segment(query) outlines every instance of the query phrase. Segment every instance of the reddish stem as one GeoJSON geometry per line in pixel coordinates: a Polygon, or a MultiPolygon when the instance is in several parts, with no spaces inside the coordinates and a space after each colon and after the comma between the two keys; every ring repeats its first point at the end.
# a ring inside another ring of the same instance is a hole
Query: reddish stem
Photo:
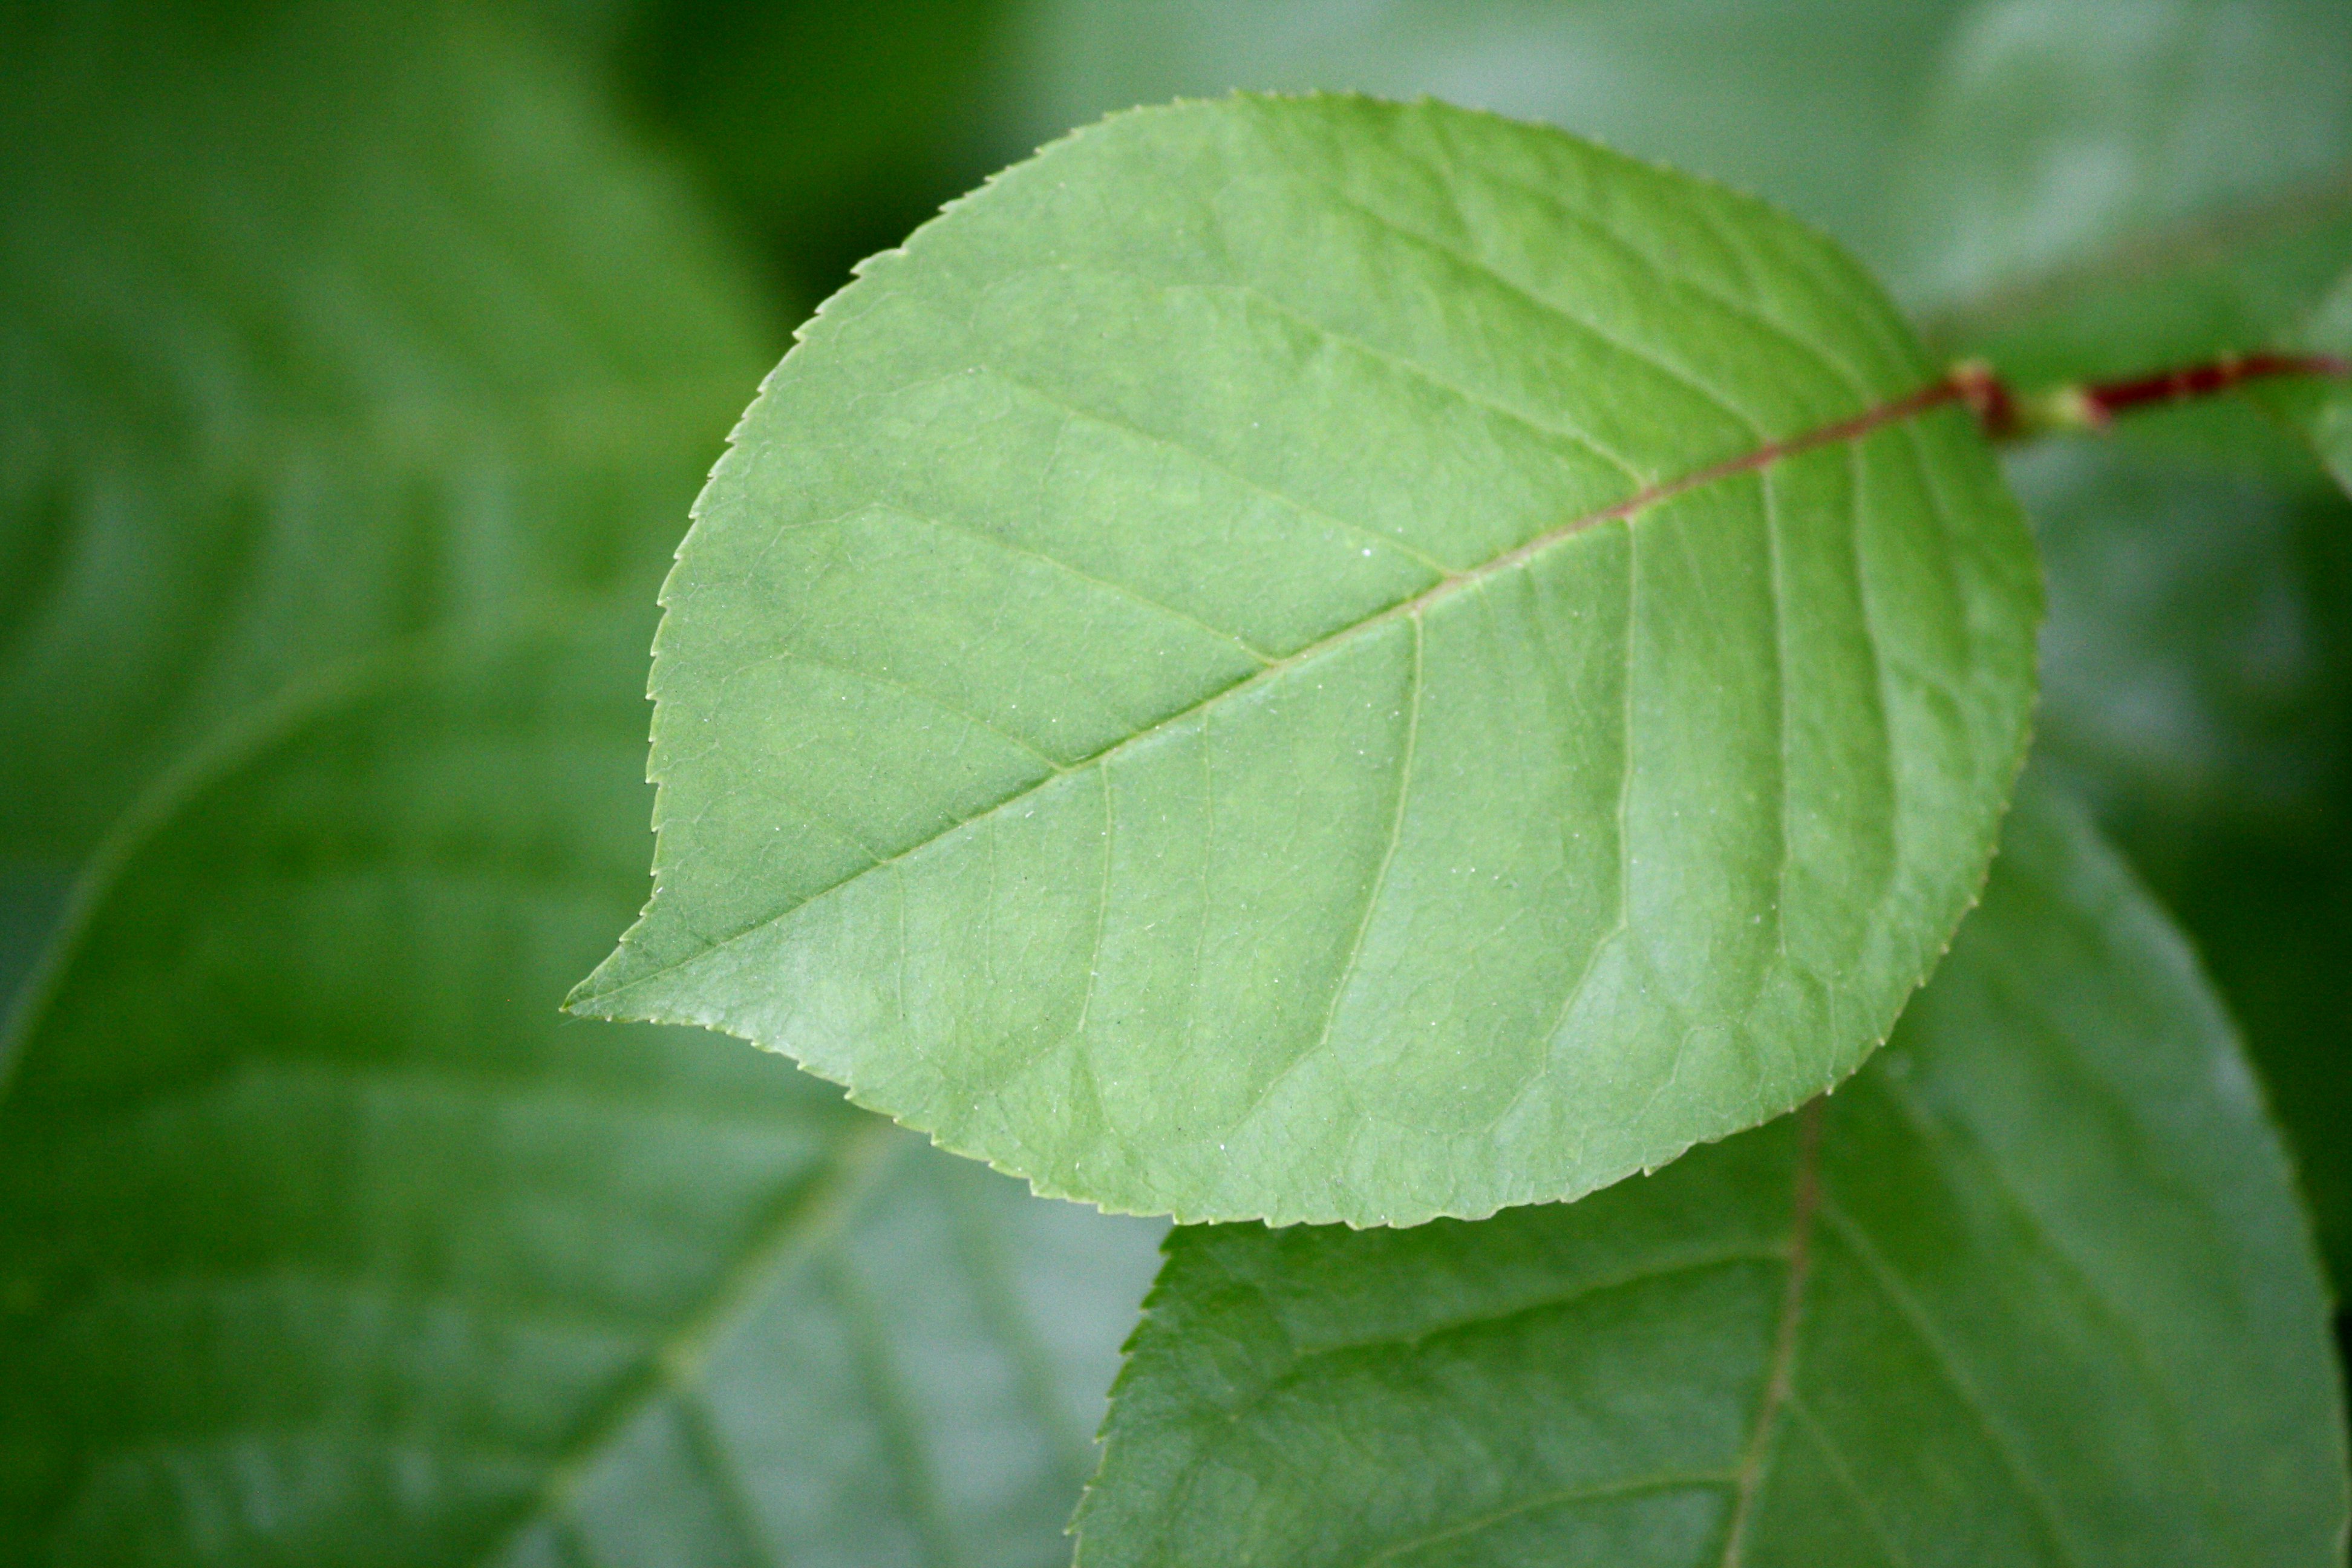
{"type": "Polygon", "coordinates": [[[2146,376],[2094,384],[2082,389],[2083,406],[2092,424],[2104,426],[2117,414],[2142,407],[2185,401],[2216,395],[2252,380],[2284,375],[2312,375],[2342,378],[2352,374],[2352,363],[2334,355],[2259,353],[2242,355],[2224,355],[2213,360],[2146,376]]]}
{"type": "Polygon", "coordinates": [[[2084,384],[2063,385],[2021,399],[1990,367],[1978,361],[1956,365],[1943,384],[1972,409],[1986,435],[1993,440],[2009,440],[2060,428],[2104,429],[2121,413],[2210,397],[2253,380],[2292,375],[2352,379],[2352,363],[2335,355],[2263,352],[2219,356],[2214,359],[2145,375],[2084,384]]]}

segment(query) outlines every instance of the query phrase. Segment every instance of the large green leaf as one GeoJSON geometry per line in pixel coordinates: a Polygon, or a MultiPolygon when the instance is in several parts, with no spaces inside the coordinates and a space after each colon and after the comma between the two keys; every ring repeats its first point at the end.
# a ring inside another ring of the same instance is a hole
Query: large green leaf
{"type": "Polygon", "coordinates": [[[1984,903],[1884,1055],[1833,1099],[1584,1203],[1396,1233],[1226,1226],[1179,1231],[1115,1394],[1103,1468],[1080,1515],[1080,1564],[2336,1564],[2346,1531],[2345,1445],[2321,1289],[2280,1148],[2226,1025],[2179,938],[2077,819],[2037,795],[2015,815],[1984,903]]]}
{"type": "Polygon", "coordinates": [[[1241,98],[1115,118],[1022,165],[866,269],[773,374],[706,492],[670,585],[656,658],[656,893],[644,919],[573,1000],[582,1013],[706,1023],[788,1052],[868,1103],[1058,1194],[1185,1217],[1405,1223],[1580,1194],[1790,1108],[1850,1071],[1883,1037],[1975,892],[2023,742],[2039,589],[2027,542],[1979,436],[1867,281],[1823,242],[1748,201],[1533,127],[1432,104],[1241,98]]]}
{"type": "Polygon", "coordinates": [[[114,841],[19,1032],[0,1110],[0,1561],[42,1565],[223,1563],[712,1565],[792,1562],[1046,1564],[1058,1561],[1119,1340],[1154,1259],[1155,1226],[1031,1199],[1017,1184],[929,1150],[781,1062],[694,1032],[581,1026],[555,1010],[562,988],[630,909],[642,877],[641,621],[598,632],[392,666],[341,694],[256,722],[114,841]]]}
{"type": "Polygon", "coordinates": [[[234,7],[138,0],[123,5],[7,8],[0,37],[0,856],[71,862],[152,776],[234,714],[344,659],[436,624],[495,621],[539,602],[652,578],[675,541],[683,510],[772,341],[762,312],[668,181],[630,148],[565,68],[476,8],[427,0],[234,7]]]}

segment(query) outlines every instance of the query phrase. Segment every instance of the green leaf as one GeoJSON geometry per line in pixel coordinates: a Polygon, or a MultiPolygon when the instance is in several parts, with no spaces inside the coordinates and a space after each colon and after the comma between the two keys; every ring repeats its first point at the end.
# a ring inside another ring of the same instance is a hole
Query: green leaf
{"type": "Polygon", "coordinates": [[[681,513],[775,333],[672,184],[635,152],[559,60],[480,11],[434,1],[282,5],[247,10],[137,0],[101,6],[12,7],[0,27],[0,856],[71,865],[157,773],[239,711],[422,628],[499,621],[546,603],[652,580],[675,541],[681,513]]]}
{"type": "Polygon", "coordinates": [[[656,658],[656,893],[644,919],[572,1000],[581,1013],[709,1024],[786,1051],[867,1103],[1057,1194],[1182,1217],[1404,1223],[1581,1194],[1790,1108],[1851,1071],[1884,1036],[1975,892],[2024,740],[2039,588],[2027,541],[1977,433],[1867,281],[1826,244],[1755,204],[1544,130],[1433,104],[1241,98],[1115,118],[1015,169],[865,270],[770,380],[705,494],[670,585],[656,658]]]}
{"type": "Polygon", "coordinates": [[[1977,7],[1958,32],[1915,147],[1901,164],[1906,178],[1894,226],[1904,241],[1889,270],[1939,345],[1986,354],[2020,384],[2125,374],[2267,342],[2295,322],[2352,251],[2352,13],[2335,0],[1992,0],[1977,7]]]}
{"type": "Polygon", "coordinates": [[[1007,108],[1019,128],[1004,139],[1025,148],[1116,109],[1234,89],[1354,90],[1400,100],[1423,96],[1555,124],[1621,149],[1724,180],[1775,201],[1878,260],[1886,199],[1916,109],[1961,5],[1958,0],[1779,0],[1769,7],[1726,0],[1387,0],[1377,5],[1333,5],[1322,0],[1047,0],[1036,6],[1007,108]]]}
{"type": "Polygon", "coordinates": [[[2014,815],[1985,900],[1886,1053],[1836,1097],[1585,1203],[1397,1234],[1231,1226],[1178,1231],[1115,1393],[1103,1469],[1080,1513],[1080,1564],[1406,1563],[1796,1563],[2336,1564],[2346,1531],[2345,1445],[2324,1300],[2285,1163],[2227,1026],[2179,937],[2077,818],[2032,794],[2014,815]]]}
{"type": "Polygon", "coordinates": [[[931,1151],[780,1062],[688,1031],[580,1026],[556,1012],[561,989],[632,905],[642,874],[642,623],[633,615],[593,633],[386,664],[341,692],[255,722],[113,843],[19,1032],[0,1110],[0,1561],[30,1563],[586,1563],[674,1568],[829,1559],[1043,1564],[1058,1561],[1118,1345],[1153,1261],[1157,1227],[1030,1199],[1016,1184],[931,1151]]]}

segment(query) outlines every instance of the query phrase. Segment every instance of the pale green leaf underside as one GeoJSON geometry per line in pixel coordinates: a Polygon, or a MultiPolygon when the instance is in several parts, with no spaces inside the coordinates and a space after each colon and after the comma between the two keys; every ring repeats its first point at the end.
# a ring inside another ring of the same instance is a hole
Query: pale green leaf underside
{"type": "Polygon", "coordinates": [[[0,1561],[39,1568],[203,1562],[708,1568],[822,1561],[1043,1568],[1059,1561],[1120,1340],[1156,1258],[1157,1226],[1034,1200],[1018,1184],[935,1152],[782,1063],[690,1031],[582,1026],[556,1011],[562,990],[635,904],[642,876],[642,623],[402,671],[266,734],[184,796],[104,887],[25,1034],[0,1108],[0,1561]]]}
{"type": "Polygon", "coordinates": [[[2080,822],[2037,794],[2020,805],[1983,904],[1881,1058],[1831,1100],[1583,1203],[1392,1234],[1224,1226],[1178,1232],[1115,1393],[1103,1468],[1079,1517],[1082,1566],[1517,1564],[2127,1568],[2148,1563],[2317,1568],[2338,1562],[2347,1519],[2340,1398],[2321,1287],[2282,1152],[2219,1008],[2176,934],[2080,822]]]}
{"type": "Polygon", "coordinates": [[[704,1023],[783,1050],[904,1121],[1063,1195],[1181,1217],[1405,1223],[1577,1194],[1788,1109],[1851,1070],[1884,1036],[1975,891],[2023,742],[2039,591],[2023,529],[1964,412],[1906,404],[1934,374],[1875,289],[1824,242],[1748,201],[1543,130],[1428,103],[1241,98],[1117,117],[1018,167],[864,270],[772,376],[705,494],[670,585],[656,658],[656,893],[644,919],[573,1000],[583,1013],[704,1023]]]}

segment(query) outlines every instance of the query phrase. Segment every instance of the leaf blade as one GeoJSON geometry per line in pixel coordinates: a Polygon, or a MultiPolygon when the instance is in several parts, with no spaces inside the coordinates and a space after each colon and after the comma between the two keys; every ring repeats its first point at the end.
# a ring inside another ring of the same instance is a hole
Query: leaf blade
{"type": "Polygon", "coordinates": [[[1850,262],[1762,208],[1542,131],[1430,105],[1237,100],[1115,119],[1002,177],[839,296],[778,372],[698,510],[656,646],[657,888],[646,916],[571,1003],[577,1012],[699,1022],[786,1049],[865,1101],[1055,1193],[1144,1213],[1405,1223],[1580,1193],[1791,1105],[1866,1055],[1958,915],[2021,745],[2037,589],[2021,534],[1970,426],[1850,262]],[[1638,999],[1653,983],[1701,1026],[1684,1084],[1685,1029],[1638,999]],[[1469,973],[1450,995],[1412,952],[1435,941],[1469,973]],[[1622,1036],[1639,1047],[1551,1068],[1580,1041],[1622,1036]],[[1917,920],[1857,915],[1868,880],[1917,920]],[[1691,942],[1669,935],[1677,898],[1708,910],[1691,942]],[[962,542],[985,534],[1003,546],[986,572],[962,542]],[[1710,601],[1721,632],[1669,612],[1710,601]]]}

